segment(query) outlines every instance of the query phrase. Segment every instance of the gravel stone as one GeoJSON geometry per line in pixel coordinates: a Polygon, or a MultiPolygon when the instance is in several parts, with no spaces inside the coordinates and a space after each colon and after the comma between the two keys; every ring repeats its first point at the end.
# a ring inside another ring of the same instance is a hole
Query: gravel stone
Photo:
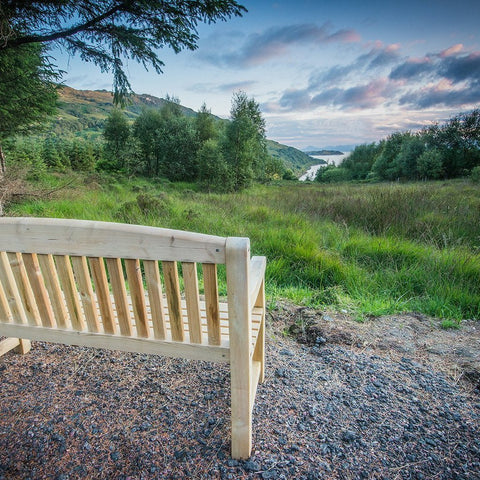
{"type": "MultiPolygon", "coordinates": [[[[358,337],[354,331],[338,335],[333,332],[316,333],[311,343],[303,344],[284,336],[285,322],[304,317],[294,308],[285,308],[274,313],[268,324],[266,382],[258,387],[253,414],[253,456],[247,461],[230,460],[229,371],[226,365],[165,358],[35,342],[29,354],[23,356],[11,352],[0,358],[0,479],[73,479],[86,478],[135,480],[176,479],[232,479],[319,480],[396,479],[480,480],[480,390],[463,384],[423,356],[404,351],[381,348],[358,337]],[[329,341],[315,343],[319,336],[329,341]]],[[[395,341],[401,341],[400,328],[391,326],[395,341]]],[[[329,328],[337,328],[333,314],[328,322],[329,328]]],[[[408,336],[409,343],[417,337],[408,336]]],[[[430,329],[430,322],[422,321],[430,329]]]]}

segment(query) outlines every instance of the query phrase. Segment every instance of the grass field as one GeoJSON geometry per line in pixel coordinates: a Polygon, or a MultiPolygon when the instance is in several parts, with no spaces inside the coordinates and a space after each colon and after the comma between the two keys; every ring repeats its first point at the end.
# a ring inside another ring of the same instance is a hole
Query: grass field
{"type": "MultiPolygon", "coordinates": [[[[92,219],[144,224],[190,230],[219,235],[247,236],[251,238],[253,253],[267,255],[267,295],[272,306],[280,297],[304,305],[348,311],[360,319],[366,316],[415,311],[445,319],[444,326],[453,326],[463,318],[480,318],[480,188],[462,181],[406,184],[360,184],[328,185],[296,183],[255,187],[242,193],[221,195],[201,193],[192,185],[91,176],[87,178],[77,176],[74,184],[57,192],[50,200],[28,199],[10,206],[6,214],[17,215],[92,219]]],[[[42,188],[53,188],[67,181],[67,177],[57,175],[44,177],[42,188]]]]}

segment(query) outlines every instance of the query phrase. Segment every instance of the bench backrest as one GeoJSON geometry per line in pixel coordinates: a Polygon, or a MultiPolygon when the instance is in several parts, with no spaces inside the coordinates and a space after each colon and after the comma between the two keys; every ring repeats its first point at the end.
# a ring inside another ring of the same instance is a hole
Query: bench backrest
{"type": "MultiPolygon", "coordinates": [[[[113,334],[127,337],[148,338],[193,344],[222,346],[222,333],[227,338],[229,325],[221,320],[228,315],[220,310],[216,264],[226,264],[227,238],[153,227],[77,220],[25,218],[1,218],[0,223],[0,322],[71,330],[81,332],[113,334]],[[200,296],[198,273],[201,264],[201,284],[204,294],[200,296]],[[201,324],[202,313],[207,324],[201,324]]],[[[249,239],[236,239],[245,242],[249,239]]]]}

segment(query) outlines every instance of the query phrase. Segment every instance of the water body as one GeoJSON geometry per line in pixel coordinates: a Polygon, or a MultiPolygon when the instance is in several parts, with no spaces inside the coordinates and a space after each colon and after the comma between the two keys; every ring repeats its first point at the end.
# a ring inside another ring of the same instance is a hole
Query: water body
{"type": "MultiPolygon", "coordinates": [[[[350,150],[349,152],[345,152],[340,155],[330,155],[312,156],[312,158],[325,160],[329,164],[334,164],[337,166],[347,157],[351,154],[350,150]]],[[[304,181],[308,179],[310,180],[314,180],[317,173],[320,168],[327,165],[321,164],[319,165],[315,165],[311,166],[307,172],[299,178],[300,181],[304,181]]]]}

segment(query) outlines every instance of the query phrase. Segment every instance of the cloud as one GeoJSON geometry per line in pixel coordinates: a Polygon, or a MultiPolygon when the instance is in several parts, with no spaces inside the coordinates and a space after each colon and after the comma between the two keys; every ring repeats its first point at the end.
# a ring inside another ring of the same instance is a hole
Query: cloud
{"type": "Polygon", "coordinates": [[[480,103],[480,82],[477,82],[465,88],[456,89],[434,88],[425,88],[415,91],[408,92],[399,99],[399,105],[408,105],[422,109],[440,106],[451,107],[457,108],[480,103]]]}
{"type": "Polygon", "coordinates": [[[458,54],[459,53],[463,50],[463,44],[456,44],[440,52],[439,56],[443,58],[458,54]]]}
{"type": "Polygon", "coordinates": [[[347,65],[335,65],[325,71],[317,72],[311,75],[305,88],[288,89],[280,95],[276,105],[271,101],[268,105],[270,112],[281,111],[286,112],[314,110],[320,108],[334,107],[338,110],[349,111],[372,109],[381,106],[390,107],[394,106],[424,109],[436,107],[461,108],[474,106],[480,102],[480,51],[466,52],[462,44],[458,44],[436,53],[429,53],[422,57],[403,57],[397,44],[386,46],[377,44],[369,51],[361,55],[347,65]]]}
{"type": "Polygon", "coordinates": [[[210,92],[221,93],[230,92],[238,90],[243,90],[248,91],[259,82],[250,80],[236,82],[223,84],[203,83],[198,83],[193,85],[189,87],[189,90],[200,93],[212,93],[210,92]]]}
{"type": "Polygon", "coordinates": [[[312,105],[332,105],[337,106],[343,109],[354,110],[359,110],[373,108],[385,102],[388,89],[388,83],[386,79],[378,79],[363,85],[359,85],[345,89],[339,88],[333,88],[312,97],[312,105]]]}
{"type": "Polygon", "coordinates": [[[278,27],[273,27],[261,33],[252,34],[247,37],[242,45],[235,44],[235,49],[225,53],[210,53],[200,55],[203,59],[220,66],[239,67],[248,67],[263,64],[276,57],[286,54],[291,46],[315,45],[333,43],[351,43],[360,41],[360,35],[353,30],[343,29],[331,32],[328,23],[321,26],[314,24],[297,24],[278,27]]]}
{"type": "Polygon", "coordinates": [[[409,59],[405,62],[395,67],[390,73],[389,78],[393,80],[409,80],[415,78],[421,77],[423,75],[428,74],[434,71],[434,66],[429,58],[426,57],[422,59],[409,59]]]}
{"type": "Polygon", "coordinates": [[[344,66],[336,65],[325,71],[312,75],[309,81],[309,89],[320,88],[326,85],[347,79],[352,76],[356,76],[368,74],[372,75],[377,71],[399,61],[400,57],[398,44],[393,44],[385,47],[382,45],[376,45],[368,52],[359,56],[359,57],[349,64],[344,66]]]}

